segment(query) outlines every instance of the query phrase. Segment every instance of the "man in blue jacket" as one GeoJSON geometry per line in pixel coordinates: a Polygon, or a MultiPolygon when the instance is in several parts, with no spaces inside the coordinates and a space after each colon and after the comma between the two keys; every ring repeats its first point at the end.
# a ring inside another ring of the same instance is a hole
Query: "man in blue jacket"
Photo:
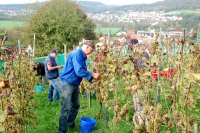
{"type": "Polygon", "coordinates": [[[59,76],[58,69],[64,67],[62,66],[58,66],[55,59],[57,56],[58,52],[56,50],[52,50],[50,54],[47,57],[45,61],[45,74],[47,78],[48,80],[49,78],[50,84],[50,85],[48,93],[48,100],[51,101],[53,100],[53,92],[54,94],[54,100],[57,101],[60,99],[60,95],[59,91],[60,92],[57,80],[58,76],[59,76]]]}
{"type": "Polygon", "coordinates": [[[92,73],[88,71],[86,65],[87,55],[91,54],[95,48],[95,45],[93,41],[88,40],[84,43],[82,47],[78,49],[71,52],[68,56],[67,60],[61,73],[60,79],[61,79],[63,86],[61,90],[62,94],[62,106],[60,114],[58,132],[61,133],[66,133],[67,127],[67,125],[70,129],[75,127],[75,122],[74,122],[79,110],[80,106],[79,95],[80,91],[79,90],[79,86],[82,80],[82,78],[84,78],[90,82],[91,82],[93,78],[96,79],[99,77],[99,73],[92,73]]]}

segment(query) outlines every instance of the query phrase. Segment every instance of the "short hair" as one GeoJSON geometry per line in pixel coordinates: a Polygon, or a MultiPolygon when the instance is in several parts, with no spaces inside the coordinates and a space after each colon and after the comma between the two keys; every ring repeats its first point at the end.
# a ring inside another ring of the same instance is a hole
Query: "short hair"
{"type": "Polygon", "coordinates": [[[84,43],[84,44],[93,48],[94,50],[95,48],[95,42],[91,40],[86,40],[84,43]]]}
{"type": "Polygon", "coordinates": [[[51,50],[51,54],[52,53],[58,54],[59,52],[58,51],[54,49],[55,50],[51,50]]]}
{"type": "Polygon", "coordinates": [[[136,39],[131,39],[130,41],[132,45],[138,44],[140,42],[136,39]]]}

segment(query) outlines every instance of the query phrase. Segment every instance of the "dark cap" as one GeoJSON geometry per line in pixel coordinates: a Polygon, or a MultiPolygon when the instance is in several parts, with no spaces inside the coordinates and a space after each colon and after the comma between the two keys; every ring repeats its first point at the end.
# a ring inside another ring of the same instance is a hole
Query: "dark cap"
{"type": "Polygon", "coordinates": [[[56,50],[52,50],[51,53],[59,54],[60,53],[56,50]]]}

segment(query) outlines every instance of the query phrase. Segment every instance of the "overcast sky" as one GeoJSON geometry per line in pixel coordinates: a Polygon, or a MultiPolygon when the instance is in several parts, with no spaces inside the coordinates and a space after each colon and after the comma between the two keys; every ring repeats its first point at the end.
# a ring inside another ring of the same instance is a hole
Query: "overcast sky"
{"type": "Polygon", "coordinates": [[[95,1],[100,2],[104,4],[111,5],[121,5],[136,4],[140,4],[147,3],[145,4],[149,3],[153,3],[159,1],[164,1],[162,0],[79,0],[82,1],[95,1]]]}
{"type": "MultiPolygon", "coordinates": [[[[149,3],[153,3],[159,1],[163,1],[161,0],[80,0],[83,1],[96,1],[100,2],[104,4],[113,5],[123,5],[134,4],[149,3]]],[[[47,1],[45,0],[0,0],[0,4],[18,4],[31,3],[38,2],[47,1]]]]}
{"type": "Polygon", "coordinates": [[[0,4],[22,4],[29,3],[33,3],[39,1],[37,2],[47,1],[45,0],[0,0],[0,4]]]}

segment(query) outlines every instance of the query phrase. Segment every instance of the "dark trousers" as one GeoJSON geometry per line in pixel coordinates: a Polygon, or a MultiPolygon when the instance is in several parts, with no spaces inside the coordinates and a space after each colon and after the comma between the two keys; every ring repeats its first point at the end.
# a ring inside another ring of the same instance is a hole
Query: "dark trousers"
{"type": "Polygon", "coordinates": [[[80,91],[78,86],[73,86],[66,83],[63,83],[61,91],[62,97],[62,105],[60,113],[59,123],[58,132],[61,133],[66,133],[67,129],[67,126],[69,126],[73,125],[76,117],[78,113],[80,106],[80,101],[79,97],[80,91]]]}

